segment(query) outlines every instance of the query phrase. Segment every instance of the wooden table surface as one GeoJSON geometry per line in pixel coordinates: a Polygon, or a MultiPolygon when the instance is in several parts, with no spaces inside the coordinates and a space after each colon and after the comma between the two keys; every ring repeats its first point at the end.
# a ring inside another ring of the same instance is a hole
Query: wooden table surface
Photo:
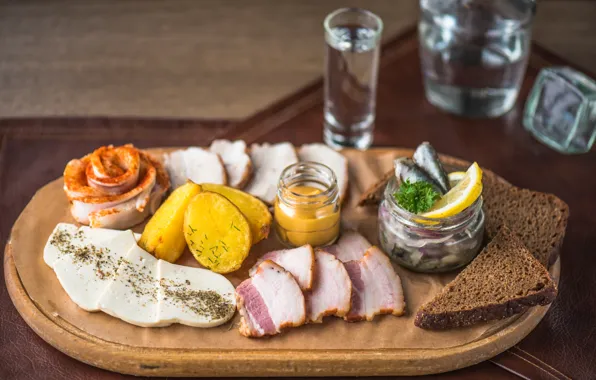
{"type": "MultiPolygon", "coordinates": [[[[363,6],[380,15],[385,23],[385,37],[389,38],[417,21],[418,7],[416,0],[316,0],[290,1],[250,0],[241,2],[230,0],[116,1],[88,0],[84,2],[56,1],[0,2],[0,116],[76,115],[225,118],[243,118],[301,87],[321,74],[323,66],[323,39],[322,20],[331,10],[344,6],[363,6]]],[[[539,1],[534,30],[535,39],[543,45],[582,67],[596,72],[596,1],[539,1]]]]}

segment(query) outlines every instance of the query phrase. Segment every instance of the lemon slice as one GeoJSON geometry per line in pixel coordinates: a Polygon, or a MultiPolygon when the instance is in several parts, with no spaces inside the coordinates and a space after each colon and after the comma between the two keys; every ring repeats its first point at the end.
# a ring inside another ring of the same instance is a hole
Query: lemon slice
{"type": "Polygon", "coordinates": [[[452,172],[448,174],[448,178],[450,185],[451,188],[455,187],[466,175],[466,171],[458,171],[456,172],[452,172]]]}
{"type": "MultiPolygon", "coordinates": [[[[435,203],[433,207],[428,211],[421,215],[428,218],[446,218],[457,214],[473,204],[481,194],[482,190],[482,171],[477,163],[473,163],[468,169],[465,174],[454,187],[435,203]]],[[[450,181],[454,180],[460,174],[457,172],[449,174],[450,181]]]]}

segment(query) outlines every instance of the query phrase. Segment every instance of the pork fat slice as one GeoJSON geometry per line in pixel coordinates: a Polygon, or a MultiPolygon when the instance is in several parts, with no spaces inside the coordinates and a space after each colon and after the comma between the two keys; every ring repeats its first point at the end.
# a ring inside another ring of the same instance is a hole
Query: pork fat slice
{"type": "Polygon", "coordinates": [[[218,154],[209,151],[198,147],[191,147],[184,150],[175,151],[165,156],[165,166],[169,174],[173,190],[190,180],[198,184],[202,183],[227,184],[227,178],[225,169],[221,159],[218,154]]]}
{"type": "Polygon", "coordinates": [[[307,315],[308,321],[318,323],[322,322],[324,316],[333,315],[340,317],[344,317],[350,310],[351,302],[352,284],[344,265],[333,255],[318,249],[315,253],[315,282],[312,291],[305,293],[307,315]]]}
{"type": "Polygon", "coordinates": [[[252,173],[252,162],[247,152],[247,148],[245,142],[241,140],[232,141],[226,140],[214,140],[210,147],[210,151],[219,155],[221,158],[224,164],[228,179],[228,186],[242,189],[249,181],[252,173]]]}
{"type": "Polygon", "coordinates": [[[277,264],[292,274],[302,290],[309,290],[312,288],[315,265],[315,255],[313,249],[309,244],[298,248],[274,251],[264,254],[249,271],[249,275],[252,276],[256,273],[259,265],[266,260],[270,260],[277,264]]]}
{"type": "Polygon", "coordinates": [[[403,291],[400,278],[395,272],[389,259],[381,250],[374,246],[367,251],[362,259],[357,261],[349,261],[344,264],[352,283],[351,309],[344,318],[348,321],[373,320],[374,316],[380,314],[392,314],[398,316],[403,315],[405,307],[403,291]]]}
{"type": "Polygon", "coordinates": [[[270,260],[267,260],[260,264],[253,276],[240,284],[236,290],[238,309],[242,317],[240,328],[240,333],[245,336],[252,337],[258,337],[280,333],[282,328],[286,327],[299,326],[305,323],[306,317],[304,296],[300,288],[292,275],[281,267],[270,260]]]}
{"type": "Polygon", "coordinates": [[[252,161],[254,170],[252,179],[245,189],[245,191],[271,205],[274,203],[277,192],[277,183],[282,172],[286,167],[299,161],[294,147],[291,143],[285,142],[271,145],[266,143],[261,145],[255,144],[251,146],[250,156],[252,161]]]}
{"type": "Polygon", "coordinates": [[[306,144],[300,147],[298,154],[300,161],[310,161],[323,164],[329,167],[335,174],[339,191],[340,199],[344,199],[348,186],[348,161],[343,155],[324,144],[318,143],[306,144]]]}
{"type": "Polygon", "coordinates": [[[357,232],[353,231],[347,231],[342,233],[337,243],[322,249],[336,256],[341,262],[348,262],[354,260],[360,260],[368,249],[372,246],[367,239],[357,232]]]}

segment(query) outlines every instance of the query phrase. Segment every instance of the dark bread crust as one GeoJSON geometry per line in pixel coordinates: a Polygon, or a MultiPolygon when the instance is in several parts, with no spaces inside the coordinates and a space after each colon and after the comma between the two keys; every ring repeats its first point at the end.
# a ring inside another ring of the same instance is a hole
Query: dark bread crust
{"type": "Polygon", "coordinates": [[[502,226],[506,225],[514,231],[538,261],[547,268],[554,264],[557,258],[565,236],[569,215],[569,208],[566,203],[554,195],[515,187],[494,186],[487,192],[483,191],[484,205],[486,216],[486,233],[489,238],[495,237],[502,226]]]}
{"type": "Polygon", "coordinates": [[[394,175],[394,169],[391,169],[383,175],[381,179],[365,191],[360,197],[357,204],[359,206],[371,206],[378,205],[382,201],[383,197],[383,193],[388,182],[394,175]]]}
{"type": "Polygon", "coordinates": [[[550,304],[557,295],[557,287],[548,272],[524,245],[514,232],[502,225],[495,237],[489,244],[455,279],[445,286],[441,292],[417,311],[414,324],[421,328],[437,330],[467,326],[487,321],[503,319],[526,311],[529,307],[550,304]]]}
{"type": "Polygon", "coordinates": [[[434,314],[423,311],[419,311],[416,315],[414,324],[418,327],[426,329],[441,330],[458,327],[463,327],[493,320],[498,320],[507,318],[524,312],[531,307],[538,305],[544,306],[549,304],[556,298],[558,291],[554,284],[537,293],[500,304],[496,303],[468,310],[464,310],[455,312],[449,312],[434,314]]]}

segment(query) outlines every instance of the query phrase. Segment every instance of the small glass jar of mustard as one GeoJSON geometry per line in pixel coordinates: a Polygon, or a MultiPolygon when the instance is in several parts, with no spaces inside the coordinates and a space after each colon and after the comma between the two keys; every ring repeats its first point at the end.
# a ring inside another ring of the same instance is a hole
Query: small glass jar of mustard
{"type": "Polygon", "coordinates": [[[274,209],[275,231],[280,241],[285,245],[291,247],[296,247],[308,244],[314,247],[328,245],[334,243],[339,234],[340,224],[340,212],[339,193],[336,176],[330,168],[322,164],[313,162],[302,162],[288,166],[282,173],[278,183],[277,196],[274,209]]]}

